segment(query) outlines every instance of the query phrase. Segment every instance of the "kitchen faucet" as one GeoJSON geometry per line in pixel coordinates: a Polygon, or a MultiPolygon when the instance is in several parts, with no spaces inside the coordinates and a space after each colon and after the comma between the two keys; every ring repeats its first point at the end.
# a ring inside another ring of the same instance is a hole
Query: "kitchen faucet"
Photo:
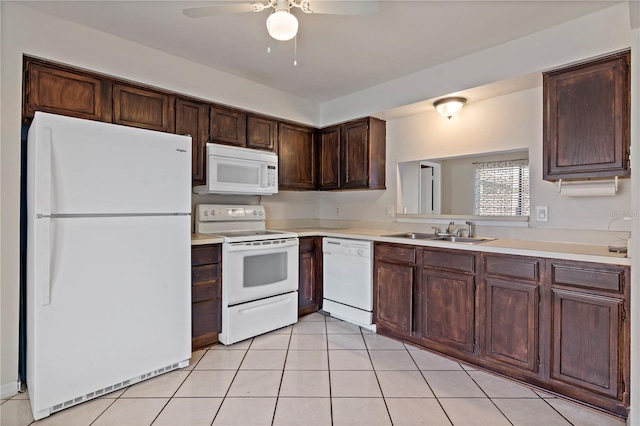
{"type": "Polygon", "coordinates": [[[445,232],[447,233],[445,234],[451,235],[453,232],[453,226],[455,225],[454,221],[451,221],[448,225],[445,232]]]}

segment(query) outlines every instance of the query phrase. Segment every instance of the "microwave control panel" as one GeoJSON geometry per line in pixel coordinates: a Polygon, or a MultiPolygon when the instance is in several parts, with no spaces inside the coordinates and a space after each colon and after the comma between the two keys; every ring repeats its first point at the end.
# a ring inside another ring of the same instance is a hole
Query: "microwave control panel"
{"type": "Polygon", "coordinates": [[[278,175],[277,167],[273,165],[268,165],[266,169],[266,186],[269,187],[277,187],[277,173],[278,175]]]}

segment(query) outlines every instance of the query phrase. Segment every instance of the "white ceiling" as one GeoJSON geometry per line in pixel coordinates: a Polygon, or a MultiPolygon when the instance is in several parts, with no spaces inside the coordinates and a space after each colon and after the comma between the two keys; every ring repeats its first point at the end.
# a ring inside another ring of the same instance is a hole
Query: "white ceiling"
{"type": "MultiPolygon", "coordinates": [[[[182,8],[216,4],[211,1],[109,1],[21,1],[20,4],[89,27],[102,31],[320,103],[356,92],[558,24],[621,2],[617,0],[572,0],[568,1],[546,0],[527,1],[517,0],[491,1],[478,0],[414,1],[382,0],[378,14],[371,16],[309,15],[294,9],[300,24],[297,40],[297,66],[293,66],[295,41],[277,42],[268,36],[265,24],[269,11],[231,15],[221,15],[195,19],[184,17],[182,8]]],[[[525,85],[538,84],[538,79],[529,76],[503,85],[494,85],[475,98],[504,93],[525,85]]]]}

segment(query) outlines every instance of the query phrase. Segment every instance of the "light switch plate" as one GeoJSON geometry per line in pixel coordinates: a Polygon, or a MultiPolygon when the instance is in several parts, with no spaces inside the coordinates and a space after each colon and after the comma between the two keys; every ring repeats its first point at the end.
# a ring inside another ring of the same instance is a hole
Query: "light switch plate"
{"type": "Polygon", "coordinates": [[[547,222],[548,220],[548,206],[536,206],[536,221],[541,222],[547,222]]]}

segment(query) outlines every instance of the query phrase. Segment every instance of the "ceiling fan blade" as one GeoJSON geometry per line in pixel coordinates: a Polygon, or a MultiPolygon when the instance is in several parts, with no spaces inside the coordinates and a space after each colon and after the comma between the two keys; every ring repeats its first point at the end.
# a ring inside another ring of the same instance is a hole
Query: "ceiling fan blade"
{"type": "Polygon", "coordinates": [[[264,10],[268,5],[257,2],[245,2],[239,3],[226,2],[216,5],[191,8],[187,8],[182,11],[184,15],[191,18],[197,18],[210,16],[250,12],[258,12],[264,10]]]}
{"type": "Polygon", "coordinates": [[[343,15],[371,15],[377,13],[379,9],[379,1],[375,0],[360,0],[356,1],[346,0],[309,0],[301,2],[303,3],[302,11],[309,13],[343,15]]]}

